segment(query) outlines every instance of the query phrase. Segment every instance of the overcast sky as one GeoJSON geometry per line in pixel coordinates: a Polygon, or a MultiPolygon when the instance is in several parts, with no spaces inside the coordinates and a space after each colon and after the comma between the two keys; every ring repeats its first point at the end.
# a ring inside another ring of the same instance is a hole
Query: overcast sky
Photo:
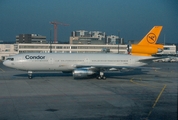
{"type": "Polygon", "coordinates": [[[0,0],[0,40],[7,41],[15,41],[15,36],[19,34],[29,34],[33,33],[42,35],[47,36],[47,40],[51,39],[50,38],[50,30],[51,28],[53,33],[53,26],[48,22],[52,21],[56,21],[66,23],[71,25],[69,26],[58,26],[58,41],[69,41],[69,37],[72,31],[80,30],[93,31],[99,31],[106,32],[107,36],[112,34],[117,35],[120,30],[120,36],[126,40],[139,40],[155,25],[162,25],[163,29],[159,38],[158,42],[163,43],[165,35],[166,42],[174,42],[178,43],[178,0],[0,0]]]}

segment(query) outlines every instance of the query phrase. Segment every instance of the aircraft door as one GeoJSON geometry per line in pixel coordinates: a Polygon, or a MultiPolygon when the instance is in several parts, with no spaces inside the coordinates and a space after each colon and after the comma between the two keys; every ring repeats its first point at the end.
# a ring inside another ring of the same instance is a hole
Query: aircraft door
{"type": "Polygon", "coordinates": [[[17,59],[17,63],[22,65],[22,57],[20,57],[17,59]]]}
{"type": "Polygon", "coordinates": [[[54,59],[53,58],[49,58],[48,60],[49,64],[53,64],[54,63],[54,59]]]}
{"type": "Polygon", "coordinates": [[[132,58],[129,60],[129,64],[133,66],[135,66],[137,64],[136,59],[132,58]]]}
{"type": "Polygon", "coordinates": [[[129,59],[129,63],[132,64],[133,64],[133,59],[129,59]]]}
{"type": "Polygon", "coordinates": [[[24,69],[22,68],[24,68],[22,57],[19,57],[19,59],[18,57],[16,61],[15,59],[14,65],[19,67],[20,68],[24,69]]]}
{"type": "Polygon", "coordinates": [[[85,58],[84,61],[85,63],[89,63],[90,61],[90,59],[89,58],[85,58]]]}

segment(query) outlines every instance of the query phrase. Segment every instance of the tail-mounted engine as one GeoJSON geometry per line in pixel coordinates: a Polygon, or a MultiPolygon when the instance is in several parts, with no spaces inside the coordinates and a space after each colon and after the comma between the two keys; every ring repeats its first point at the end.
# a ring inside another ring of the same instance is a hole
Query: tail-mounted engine
{"type": "Polygon", "coordinates": [[[163,50],[163,45],[158,44],[152,45],[139,45],[131,44],[133,45],[129,45],[127,46],[127,50],[128,54],[139,54],[137,55],[141,54],[144,54],[151,55],[162,52],[163,50]]]}

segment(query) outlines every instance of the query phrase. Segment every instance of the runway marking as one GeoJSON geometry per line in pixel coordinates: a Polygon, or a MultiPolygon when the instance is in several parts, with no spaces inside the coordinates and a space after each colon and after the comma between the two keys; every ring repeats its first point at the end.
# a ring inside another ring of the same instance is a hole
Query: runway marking
{"type": "Polygon", "coordinates": [[[0,68],[1,71],[4,72],[6,72],[4,70],[0,68]]]}
{"type": "Polygon", "coordinates": [[[160,98],[167,85],[164,85],[164,86],[156,99],[153,105],[151,110],[149,112],[147,118],[148,120],[148,118],[151,114],[153,110],[160,98]]]}

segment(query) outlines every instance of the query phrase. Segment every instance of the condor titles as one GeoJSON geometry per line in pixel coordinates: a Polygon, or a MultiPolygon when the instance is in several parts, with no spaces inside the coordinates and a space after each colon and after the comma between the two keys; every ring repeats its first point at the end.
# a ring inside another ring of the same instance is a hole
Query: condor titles
{"type": "Polygon", "coordinates": [[[26,55],[25,58],[28,59],[45,59],[45,56],[39,56],[41,55],[35,56],[26,55]]]}

